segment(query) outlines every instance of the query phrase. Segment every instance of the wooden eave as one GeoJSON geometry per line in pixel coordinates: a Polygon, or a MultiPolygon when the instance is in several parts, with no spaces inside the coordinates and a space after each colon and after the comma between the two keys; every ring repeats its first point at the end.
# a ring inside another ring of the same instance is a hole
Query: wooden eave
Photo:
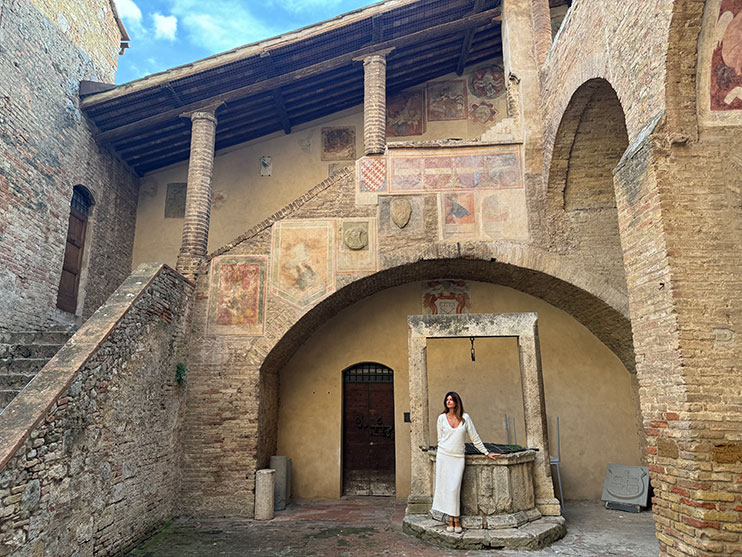
{"type": "Polygon", "coordinates": [[[139,175],[188,159],[191,122],[181,117],[183,113],[220,101],[225,103],[217,113],[216,149],[221,149],[277,132],[289,133],[292,128],[358,105],[363,102],[363,68],[358,58],[381,50],[392,49],[387,58],[387,91],[392,93],[483,62],[502,55],[500,27],[501,0],[388,0],[316,25],[240,48],[88,96],[80,104],[97,129],[98,140],[111,146],[139,175]]]}

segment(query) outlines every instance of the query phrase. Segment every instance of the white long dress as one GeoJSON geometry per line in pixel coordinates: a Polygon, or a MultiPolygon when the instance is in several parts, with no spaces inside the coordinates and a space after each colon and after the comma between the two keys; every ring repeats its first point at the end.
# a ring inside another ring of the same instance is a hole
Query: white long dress
{"type": "Polygon", "coordinates": [[[436,464],[435,491],[432,505],[433,509],[452,517],[460,517],[460,495],[461,485],[465,464],[465,442],[467,433],[477,449],[485,455],[489,454],[477,433],[469,414],[463,414],[464,422],[455,428],[451,427],[444,413],[440,415],[437,422],[438,444],[436,454],[436,464]]]}

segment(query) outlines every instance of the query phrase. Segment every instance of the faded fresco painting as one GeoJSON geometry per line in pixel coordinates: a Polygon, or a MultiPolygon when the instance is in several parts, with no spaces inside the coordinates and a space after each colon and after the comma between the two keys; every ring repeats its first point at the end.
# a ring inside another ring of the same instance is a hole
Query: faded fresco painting
{"type": "Polygon", "coordinates": [[[386,133],[388,137],[414,136],[423,134],[425,130],[424,107],[424,92],[420,90],[418,91],[403,91],[387,98],[386,105],[386,133]]]}
{"type": "Polygon", "coordinates": [[[465,80],[451,80],[427,83],[427,113],[429,121],[459,120],[467,118],[467,108],[468,104],[465,80]]]}
{"type": "Polygon", "coordinates": [[[483,125],[494,121],[497,113],[497,111],[493,103],[482,101],[483,102],[471,104],[469,113],[470,119],[476,123],[483,125]]]}
{"type": "Polygon", "coordinates": [[[495,99],[504,93],[506,89],[506,84],[504,72],[501,66],[491,65],[476,70],[469,75],[467,80],[469,92],[473,95],[482,99],[495,99]]]}
{"type": "Polygon", "coordinates": [[[423,314],[431,315],[442,314],[457,314],[470,313],[471,309],[470,284],[468,281],[460,280],[436,280],[424,282],[422,286],[423,292],[422,300],[423,314]]]}
{"type": "Polygon", "coordinates": [[[518,150],[509,149],[498,153],[469,150],[461,150],[460,154],[446,156],[426,154],[399,154],[390,158],[389,192],[394,193],[412,193],[424,191],[436,191],[466,189],[484,189],[521,188],[520,165],[518,150]]]}
{"type": "Polygon", "coordinates": [[[477,231],[475,192],[449,192],[440,194],[441,210],[441,217],[443,237],[447,238],[458,235],[475,235],[477,231]]]}
{"type": "Polygon", "coordinates": [[[710,84],[710,107],[712,111],[718,111],[737,110],[742,108],[742,0],[721,0],[718,16],[714,29],[711,61],[710,84]]]}
{"type": "Polygon", "coordinates": [[[338,160],[354,160],[356,157],[356,151],[355,147],[356,141],[355,127],[352,126],[348,127],[325,127],[321,129],[322,143],[322,149],[321,160],[331,161],[338,160]]]}
{"type": "Polygon", "coordinates": [[[480,208],[481,227],[485,238],[493,239],[528,240],[528,223],[525,194],[524,190],[497,190],[488,192],[479,192],[478,204],[480,208]]]}
{"type": "Polygon", "coordinates": [[[377,267],[376,256],[376,219],[358,218],[356,219],[343,219],[337,221],[336,241],[337,247],[337,273],[366,272],[375,271],[377,267]]]}
{"type": "Polygon", "coordinates": [[[334,251],[335,225],[334,221],[307,221],[278,221],[273,227],[271,273],[271,292],[302,308],[322,298],[334,290],[334,251]]]}
{"type": "Polygon", "coordinates": [[[223,256],[211,261],[207,326],[208,334],[259,336],[263,334],[265,317],[265,293],[267,258],[255,256],[223,256]]]}

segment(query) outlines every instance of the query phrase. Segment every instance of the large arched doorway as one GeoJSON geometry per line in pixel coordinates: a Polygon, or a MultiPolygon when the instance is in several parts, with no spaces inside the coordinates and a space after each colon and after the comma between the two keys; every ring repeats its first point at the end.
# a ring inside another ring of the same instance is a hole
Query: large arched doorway
{"type": "Polygon", "coordinates": [[[343,495],[356,495],[393,496],[395,492],[394,377],[393,370],[384,365],[372,362],[364,362],[343,370],[343,495]]]}

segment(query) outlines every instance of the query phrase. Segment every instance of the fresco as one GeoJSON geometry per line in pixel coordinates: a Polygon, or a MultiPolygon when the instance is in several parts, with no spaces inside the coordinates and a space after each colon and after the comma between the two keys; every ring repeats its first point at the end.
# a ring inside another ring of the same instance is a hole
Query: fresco
{"type": "Polygon", "coordinates": [[[417,91],[407,91],[401,92],[389,97],[386,102],[386,133],[388,137],[394,137],[422,135],[425,131],[424,106],[424,92],[421,90],[417,91]]]}
{"type": "Polygon", "coordinates": [[[271,292],[302,308],[322,298],[334,290],[334,235],[335,221],[313,220],[276,222],[273,227],[271,273],[271,292]]]}
{"type": "Polygon", "coordinates": [[[483,125],[495,120],[497,112],[494,104],[484,101],[480,103],[475,103],[471,105],[469,115],[471,120],[479,124],[483,125]]]}
{"type": "Polygon", "coordinates": [[[742,0],[722,0],[714,30],[713,37],[710,77],[710,107],[712,111],[725,111],[742,109],[742,0]]]}
{"type": "Polygon", "coordinates": [[[470,282],[462,280],[438,280],[423,282],[423,294],[422,298],[423,314],[455,314],[470,313],[471,309],[470,288],[470,282]]]}
{"type": "Polygon", "coordinates": [[[356,151],[355,146],[356,142],[355,127],[325,127],[321,129],[322,143],[322,149],[321,160],[325,161],[344,160],[354,160],[356,157],[356,151]]]}
{"type": "Polygon", "coordinates": [[[343,219],[337,221],[336,243],[337,247],[337,273],[368,272],[377,270],[376,252],[376,219],[360,218],[361,219],[343,219]]]}
{"type": "Polygon", "coordinates": [[[428,104],[427,109],[428,121],[458,120],[467,118],[467,108],[468,104],[467,99],[466,85],[464,80],[451,80],[427,83],[427,100],[428,104]]]}
{"type": "Polygon", "coordinates": [[[484,99],[494,99],[505,93],[506,87],[504,71],[500,66],[490,65],[474,71],[468,77],[468,88],[470,93],[475,96],[484,99]]]}
{"type": "Polygon", "coordinates": [[[475,193],[471,192],[448,192],[440,195],[441,205],[442,227],[443,237],[446,238],[457,235],[475,235],[477,231],[476,204],[475,193]]]}
{"type": "Polygon", "coordinates": [[[357,174],[359,182],[359,192],[382,192],[386,191],[387,179],[387,167],[386,158],[370,158],[364,157],[358,160],[357,174]]]}
{"type": "Polygon", "coordinates": [[[266,272],[267,268],[267,258],[255,256],[225,256],[211,260],[207,326],[208,334],[259,336],[263,334],[264,329],[266,272]]]}
{"type": "Polygon", "coordinates": [[[522,188],[519,157],[517,151],[483,154],[479,152],[462,150],[456,155],[407,154],[394,156],[390,161],[389,192],[394,193],[414,193],[424,191],[438,191],[464,189],[481,189],[522,188]]]}

